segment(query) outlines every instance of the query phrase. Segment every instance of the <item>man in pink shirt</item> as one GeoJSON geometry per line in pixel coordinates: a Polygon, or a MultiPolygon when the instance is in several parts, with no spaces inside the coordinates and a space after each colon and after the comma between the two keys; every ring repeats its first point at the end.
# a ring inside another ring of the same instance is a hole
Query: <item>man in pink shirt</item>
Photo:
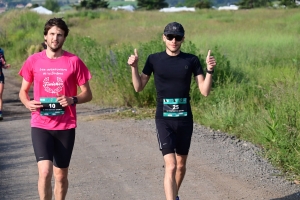
{"type": "Polygon", "coordinates": [[[56,200],[65,199],[68,188],[68,169],[73,149],[75,138],[75,129],[77,125],[76,114],[76,104],[84,103],[92,100],[92,93],[89,84],[91,77],[89,70],[80,58],[62,49],[64,43],[69,31],[68,27],[64,21],[60,18],[54,18],[47,21],[44,28],[44,38],[47,48],[41,52],[30,55],[23,65],[19,73],[23,78],[19,96],[21,101],[31,112],[31,132],[33,147],[37,162],[39,174],[38,185],[38,190],[40,199],[52,199],[52,191],[51,180],[53,174],[55,180],[54,195],[56,200]],[[28,92],[33,83],[34,94],[33,99],[30,99],[28,92]],[[82,92],[77,94],[78,86],[82,92]]]}

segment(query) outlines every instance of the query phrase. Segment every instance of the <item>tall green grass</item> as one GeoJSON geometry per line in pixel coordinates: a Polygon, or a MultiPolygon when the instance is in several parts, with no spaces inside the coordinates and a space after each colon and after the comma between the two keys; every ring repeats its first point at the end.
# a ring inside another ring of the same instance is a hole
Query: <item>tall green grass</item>
{"type": "MultiPolygon", "coordinates": [[[[300,98],[299,79],[300,60],[299,43],[300,25],[298,21],[300,14],[298,10],[288,9],[284,10],[258,9],[233,12],[202,10],[194,13],[188,12],[179,13],[141,12],[119,12],[103,10],[95,11],[68,12],[64,14],[56,14],[64,17],[70,26],[71,31],[65,44],[65,49],[77,54],[82,58],[92,72],[93,78],[91,83],[94,95],[94,102],[103,106],[149,107],[155,109],[155,89],[152,78],[142,93],[136,93],[132,87],[131,70],[127,63],[127,59],[134,52],[134,48],[138,48],[139,58],[139,70],[141,71],[148,55],[152,53],[164,50],[164,45],[161,39],[161,35],[164,27],[168,22],[175,21],[181,22],[184,26],[186,31],[186,39],[181,50],[198,55],[205,68],[204,58],[210,48],[218,63],[214,76],[213,89],[208,97],[201,96],[194,81],[191,87],[191,101],[193,105],[194,118],[196,122],[220,130],[225,131],[242,139],[250,141],[264,149],[265,155],[274,165],[280,168],[290,176],[294,175],[300,178],[300,147],[299,143],[300,123],[299,113],[300,107],[298,102],[300,98]]],[[[0,34],[5,36],[5,40],[0,39],[0,45],[6,49],[8,60],[14,62],[19,68],[28,55],[28,46],[40,43],[43,39],[43,27],[46,17],[28,12],[15,13],[11,12],[0,16],[0,23],[3,24],[0,34]]]]}

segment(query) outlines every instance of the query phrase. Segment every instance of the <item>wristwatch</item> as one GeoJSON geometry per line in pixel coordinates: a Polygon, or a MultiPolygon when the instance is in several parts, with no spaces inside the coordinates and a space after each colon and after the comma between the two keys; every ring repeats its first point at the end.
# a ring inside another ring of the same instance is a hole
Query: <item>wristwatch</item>
{"type": "Polygon", "coordinates": [[[213,74],[214,73],[214,69],[210,71],[207,69],[206,68],[206,72],[209,74],[213,74]]]}
{"type": "Polygon", "coordinates": [[[73,102],[72,106],[73,105],[78,103],[78,98],[75,96],[72,97],[73,101],[73,102]]]}

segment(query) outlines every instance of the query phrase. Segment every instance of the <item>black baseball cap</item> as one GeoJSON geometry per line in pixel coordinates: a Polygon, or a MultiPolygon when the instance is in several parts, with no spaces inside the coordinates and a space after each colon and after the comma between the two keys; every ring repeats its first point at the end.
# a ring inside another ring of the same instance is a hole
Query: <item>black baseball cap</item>
{"type": "Polygon", "coordinates": [[[165,28],[164,31],[164,35],[171,34],[175,35],[184,36],[185,31],[184,30],[183,26],[179,23],[175,22],[173,22],[169,23],[165,28]]]}

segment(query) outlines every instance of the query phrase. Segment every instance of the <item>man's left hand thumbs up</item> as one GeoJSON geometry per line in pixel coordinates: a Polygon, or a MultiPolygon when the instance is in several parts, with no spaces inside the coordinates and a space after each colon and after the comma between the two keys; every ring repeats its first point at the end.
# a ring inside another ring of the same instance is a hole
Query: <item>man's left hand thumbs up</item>
{"type": "Polygon", "coordinates": [[[212,71],[213,71],[215,66],[216,66],[216,62],[214,57],[212,56],[211,55],[211,50],[209,50],[206,58],[207,70],[212,71]]]}

